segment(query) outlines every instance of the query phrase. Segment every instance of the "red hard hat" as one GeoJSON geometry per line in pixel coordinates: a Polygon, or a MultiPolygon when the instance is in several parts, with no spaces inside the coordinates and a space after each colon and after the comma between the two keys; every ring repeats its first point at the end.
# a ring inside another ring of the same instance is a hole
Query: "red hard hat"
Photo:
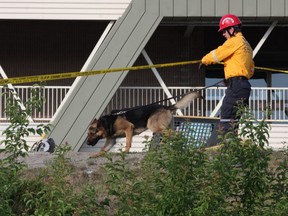
{"type": "Polygon", "coordinates": [[[241,21],[240,20],[236,15],[231,14],[228,14],[224,15],[221,19],[219,23],[219,28],[218,32],[219,32],[226,28],[234,26],[241,25],[241,21]]]}

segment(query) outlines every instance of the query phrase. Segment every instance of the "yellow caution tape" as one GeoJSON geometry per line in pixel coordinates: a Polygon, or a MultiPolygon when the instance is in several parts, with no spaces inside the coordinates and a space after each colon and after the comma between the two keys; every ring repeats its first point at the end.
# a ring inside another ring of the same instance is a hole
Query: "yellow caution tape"
{"type": "MultiPolygon", "coordinates": [[[[99,70],[80,72],[73,72],[59,73],[53,74],[37,75],[33,76],[17,77],[4,79],[0,79],[0,86],[2,86],[8,84],[16,84],[31,83],[47,81],[65,79],[75,78],[79,76],[88,76],[100,74],[104,74],[114,72],[128,71],[139,70],[155,68],[160,68],[177,66],[184,65],[192,64],[196,64],[202,62],[199,60],[195,60],[193,61],[176,62],[172,63],[156,64],[152,65],[136,66],[121,68],[115,68],[99,70]]],[[[255,69],[265,70],[270,71],[277,72],[288,73],[288,71],[286,70],[281,70],[269,68],[259,67],[255,67],[255,69]]]]}
{"type": "Polygon", "coordinates": [[[255,67],[255,69],[263,70],[268,71],[277,72],[284,73],[288,73],[288,71],[286,70],[275,69],[271,68],[261,67],[255,67]]]}
{"type": "Polygon", "coordinates": [[[39,82],[55,80],[64,79],[74,78],[80,76],[87,76],[100,74],[104,74],[114,72],[128,71],[139,70],[155,68],[160,68],[176,66],[183,65],[200,63],[200,60],[194,60],[196,61],[191,61],[179,62],[171,63],[159,64],[151,65],[137,66],[122,68],[115,68],[99,70],[80,72],[74,72],[58,73],[54,74],[38,75],[33,76],[17,77],[4,79],[0,79],[0,85],[11,84],[18,84],[39,82]]]}

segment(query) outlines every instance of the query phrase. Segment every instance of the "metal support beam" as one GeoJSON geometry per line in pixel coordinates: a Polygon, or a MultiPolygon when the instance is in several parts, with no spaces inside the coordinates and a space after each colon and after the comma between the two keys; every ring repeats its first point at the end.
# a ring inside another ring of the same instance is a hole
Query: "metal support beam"
{"type": "MultiPolygon", "coordinates": [[[[25,112],[26,110],[26,108],[19,97],[19,96],[14,87],[12,84],[7,84],[8,89],[11,91],[15,100],[18,104],[21,110],[25,112]]],[[[7,79],[8,77],[1,66],[0,67],[0,75],[1,75],[3,79],[7,79]]],[[[34,122],[31,116],[28,116],[28,119],[30,123],[33,123],[34,122]]]]}
{"type": "MultiPolygon", "coordinates": [[[[82,77],[77,77],[73,83],[70,89],[53,116],[51,122],[52,126],[56,118],[57,120],[58,116],[60,116],[63,111],[64,113],[64,104],[68,103],[68,102],[73,95],[76,90],[76,87],[79,86],[79,82],[81,78],[82,77]]],[[[89,56],[82,68],[81,71],[87,71],[87,68],[93,57],[108,34],[115,22],[116,21],[110,21],[106,28],[102,34],[100,38],[92,51],[89,56]]]]}
{"type": "MultiPolygon", "coordinates": [[[[170,100],[171,104],[175,104],[177,102],[171,97],[173,97],[165,83],[161,77],[159,73],[156,68],[151,68],[151,69],[153,72],[156,78],[160,84],[168,98],[172,98],[170,100]]],[[[142,51],[142,54],[149,65],[153,65],[153,63],[149,57],[146,51],[145,50],[144,48],[142,51]]],[[[183,112],[182,114],[181,110],[177,110],[177,114],[183,116],[183,112]]]]}
{"type": "Polygon", "coordinates": [[[276,26],[278,22],[279,21],[274,21],[270,26],[259,42],[253,51],[253,59],[258,52],[262,46],[265,42],[267,38],[268,38],[270,34],[276,26]]]}

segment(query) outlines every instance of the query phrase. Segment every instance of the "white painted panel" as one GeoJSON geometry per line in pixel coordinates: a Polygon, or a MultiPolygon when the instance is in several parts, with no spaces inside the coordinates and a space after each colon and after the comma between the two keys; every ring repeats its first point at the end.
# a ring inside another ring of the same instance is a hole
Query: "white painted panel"
{"type": "Polygon", "coordinates": [[[173,16],[173,0],[160,0],[160,14],[163,16],[173,16]]]}
{"type": "Polygon", "coordinates": [[[201,7],[202,3],[201,5],[201,0],[188,0],[188,16],[194,17],[192,16],[201,16],[201,7]]]}
{"type": "Polygon", "coordinates": [[[187,7],[188,9],[187,4],[187,2],[186,1],[182,1],[182,3],[180,4],[176,1],[174,1],[174,16],[177,17],[185,16],[186,17],[188,13],[186,12],[188,12],[187,7]]]}
{"type": "Polygon", "coordinates": [[[270,4],[271,6],[270,1],[272,0],[257,0],[257,14],[258,18],[260,16],[267,16],[271,14],[271,9],[270,4]]]}
{"type": "Polygon", "coordinates": [[[243,16],[254,17],[256,16],[257,12],[257,1],[255,0],[243,0],[243,8],[244,8],[243,12],[243,16]]]}
{"type": "Polygon", "coordinates": [[[284,8],[285,12],[285,16],[288,16],[288,0],[285,0],[285,4],[284,8]]]}
{"type": "Polygon", "coordinates": [[[91,20],[116,20],[123,14],[125,10],[128,6],[132,0],[0,0],[0,19],[52,19],[91,20]]]}
{"type": "Polygon", "coordinates": [[[235,14],[239,16],[242,16],[243,14],[243,1],[241,1],[229,0],[229,13],[235,14]]]}
{"type": "Polygon", "coordinates": [[[129,3],[132,1],[130,0],[80,0],[82,1],[78,0],[1,0],[0,2],[17,3],[51,3],[66,3],[68,4],[77,2],[76,3],[82,2],[85,3],[98,3],[96,4],[103,3],[107,4],[122,3],[129,3]]]}
{"type": "MultiPolygon", "coordinates": [[[[132,0],[0,0],[0,19],[41,19],[84,20],[116,20],[121,17],[125,10],[132,1],[132,0]]],[[[239,16],[283,16],[287,15],[288,0],[206,0],[180,0],[133,0],[133,4],[141,10],[145,10],[146,4],[160,4],[163,8],[160,7],[161,14],[176,17],[188,16],[192,17],[197,16],[208,17],[215,16],[220,17],[225,13],[233,13],[239,16]]]]}
{"type": "Polygon", "coordinates": [[[271,3],[271,15],[274,16],[284,16],[285,14],[285,9],[284,4],[285,6],[285,1],[283,0],[276,0],[278,1],[274,0],[274,1],[272,0],[271,3]]]}
{"type": "Polygon", "coordinates": [[[221,17],[225,14],[229,13],[229,0],[217,0],[217,4],[215,4],[215,12],[216,10],[215,14],[216,16],[221,17]]]}
{"type": "Polygon", "coordinates": [[[215,16],[215,1],[213,0],[206,0],[201,2],[202,4],[202,17],[209,16],[215,16]]]}

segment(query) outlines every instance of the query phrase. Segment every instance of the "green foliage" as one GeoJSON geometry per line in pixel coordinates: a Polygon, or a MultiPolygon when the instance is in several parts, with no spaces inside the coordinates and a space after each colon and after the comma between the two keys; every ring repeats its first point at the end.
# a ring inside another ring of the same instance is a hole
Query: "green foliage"
{"type": "MultiPolygon", "coordinates": [[[[11,121],[11,127],[5,131],[6,136],[4,153],[8,156],[0,160],[0,215],[62,215],[72,216],[85,215],[97,215],[146,216],[177,215],[197,216],[208,215],[231,216],[286,215],[288,208],[288,149],[277,152],[280,157],[275,159],[275,153],[268,148],[269,126],[265,118],[258,122],[250,111],[243,107],[239,109],[242,115],[239,134],[228,133],[217,148],[207,149],[203,146],[199,147],[198,143],[187,143],[187,139],[179,132],[164,133],[160,147],[155,147],[153,141],[147,143],[153,147],[145,153],[144,158],[136,163],[132,163],[124,152],[117,154],[106,154],[106,162],[102,168],[103,175],[97,174],[98,180],[86,175],[79,175],[67,153],[72,150],[68,144],[57,146],[52,160],[48,163],[46,167],[35,171],[33,177],[24,176],[27,171],[25,166],[19,159],[26,156],[27,145],[24,138],[34,130],[29,129],[28,117],[32,107],[41,104],[41,98],[37,92],[28,104],[24,114],[15,102],[8,102],[7,114],[11,121]],[[80,179],[77,185],[73,179],[76,175],[80,179]]],[[[41,134],[48,128],[40,129],[33,132],[41,134]]],[[[270,116],[268,111],[265,116],[270,116]]]]}
{"type": "Polygon", "coordinates": [[[36,134],[42,135],[43,133],[47,133],[50,129],[51,125],[39,125],[36,129],[29,127],[29,118],[32,114],[32,110],[38,110],[41,108],[43,100],[42,93],[44,86],[35,86],[31,88],[31,97],[24,103],[25,109],[23,110],[19,104],[21,102],[18,96],[13,91],[8,88],[7,87],[3,94],[6,96],[6,103],[5,112],[10,123],[3,133],[6,139],[0,142],[6,147],[4,149],[0,149],[0,153],[3,152],[7,155],[0,163],[1,166],[9,166],[9,169],[21,170],[23,165],[18,159],[21,157],[26,157],[29,146],[26,141],[25,138],[32,134],[36,134]]]}
{"type": "Polygon", "coordinates": [[[269,188],[271,176],[269,169],[269,163],[272,150],[267,149],[268,141],[267,137],[268,137],[269,126],[264,119],[259,122],[254,119],[252,114],[248,111],[243,112],[244,107],[240,108],[240,110],[243,114],[242,118],[240,121],[241,129],[239,132],[239,136],[236,136],[232,133],[228,134],[223,141],[224,145],[220,150],[214,161],[214,169],[219,177],[219,182],[223,188],[223,194],[227,203],[230,214],[250,215],[261,214],[269,195],[269,188]]]}
{"type": "Polygon", "coordinates": [[[34,86],[31,90],[31,97],[25,104],[24,111],[20,106],[19,97],[7,88],[5,93],[6,97],[6,107],[5,112],[11,125],[2,133],[7,137],[0,143],[5,145],[0,151],[4,157],[0,160],[0,189],[1,193],[0,200],[0,215],[6,216],[15,215],[69,215],[94,215],[98,213],[102,215],[104,204],[99,204],[95,198],[95,188],[89,184],[82,187],[80,192],[75,192],[69,177],[74,168],[71,164],[70,160],[66,155],[72,148],[68,145],[61,145],[55,149],[55,157],[50,164],[49,164],[31,179],[23,177],[27,165],[19,159],[28,156],[29,145],[26,142],[25,138],[31,134],[41,134],[49,132],[51,125],[40,125],[35,129],[29,127],[29,118],[34,110],[39,110],[44,100],[42,94],[43,86],[34,86]]]}
{"type": "Polygon", "coordinates": [[[6,136],[5,140],[1,141],[1,144],[4,145],[4,149],[0,149],[0,153],[5,154],[5,157],[0,160],[0,189],[1,193],[0,202],[0,215],[11,215],[12,211],[11,206],[13,206],[13,194],[18,190],[19,182],[19,173],[26,165],[18,159],[22,158],[27,156],[27,151],[30,149],[26,142],[25,137],[29,136],[30,133],[42,133],[48,130],[49,126],[41,128],[40,125],[37,130],[28,127],[29,123],[29,119],[28,118],[31,114],[33,109],[39,109],[41,103],[39,98],[41,98],[41,89],[44,87],[40,87],[36,86],[31,89],[31,98],[24,105],[26,110],[20,109],[20,100],[18,96],[12,91],[8,88],[4,89],[4,93],[0,96],[6,96],[6,105],[5,112],[10,123],[10,126],[2,133],[6,136]]]}
{"type": "Polygon", "coordinates": [[[283,215],[287,209],[287,156],[281,158],[281,162],[275,170],[271,170],[271,160],[272,150],[268,148],[268,136],[269,126],[264,119],[258,123],[246,109],[241,122],[241,129],[238,137],[233,133],[229,133],[225,138],[222,145],[216,150],[210,151],[193,144],[186,145],[186,139],[179,133],[173,133],[163,137],[161,148],[154,148],[147,153],[141,163],[140,170],[133,171],[128,165],[124,153],[119,161],[111,161],[106,165],[107,171],[107,187],[110,195],[109,200],[115,204],[115,215],[222,215],[276,215],[283,215]]]}
{"type": "Polygon", "coordinates": [[[70,174],[74,172],[74,166],[71,165],[71,160],[65,155],[71,148],[67,145],[56,147],[56,156],[47,167],[43,169],[36,179],[29,180],[29,184],[26,184],[24,192],[20,194],[22,198],[20,201],[23,207],[22,212],[26,212],[30,215],[77,215],[93,215],[98,212],[98,213],[102,213],[101,205],[96,202],[95,197],[95,188],[91,185],[83,186],[81,193],[75,193],[74,188],[69,178],[70,174]],[[38,184],[37,188],[33,187],[34,184],[38,184]]]}

